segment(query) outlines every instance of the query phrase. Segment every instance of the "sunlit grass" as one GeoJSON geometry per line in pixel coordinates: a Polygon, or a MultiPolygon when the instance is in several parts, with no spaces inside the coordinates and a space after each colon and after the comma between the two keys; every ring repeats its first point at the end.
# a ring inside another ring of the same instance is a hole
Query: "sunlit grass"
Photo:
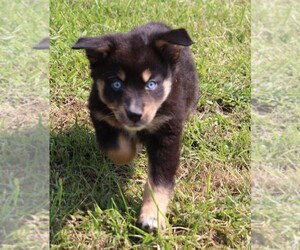
{"type": "Polygon", "coordinates": [[[249,177],[250,153],[250,39],[249,2],[239,1],[224,2],[220,1],[150,1],[51,1],[51,33],[52,37],[50,79],[51,91],[51,240],[53,249],[73,248],[94,249],[112,248],[117,249],[142,249],[156,247],[165,249],[222,248],[245,249],[250,245],[250,181],[249,177]],[[144,150],[130,166],[117,167],[100,154],[97,148],[93,132],[86,109],[86,103],[91,84],[87,59],[82,51],[72,51],[70,48],[81,35],[98,35],[114,32],[126,32],[136,26],[151,21],[163,21],[174,27],[186,27],[194,42],[192,49],[200,79],[199,83],[202,94],[196,113],[187,125],[182,141],[181,165],[177,177],[177,185],[167,215],[171,225],[165,233],[156,235],[146,233],[135,226],[142,199],[142,189],[146,178],[147,160],[144,150]]]}
{"type": "Polygon", "coordinates": [[[257,1],[252,2],[253,23],[252,28],[252,97],[253,101],[252,116],[252,179],[253,183],[252,196],[252,240],[254,249],[299,249],[300,244],[299,225],[300,221],[299,210],[299,181],[300,175],[299,168],[300,164],[299,144],[300,140],[299,127],[300,118],[299,113],[300,78],[299,37],[299,14],[298,10],[300,6],[297,1],[282,1],[278,0],[273,2],[257,1]]]}

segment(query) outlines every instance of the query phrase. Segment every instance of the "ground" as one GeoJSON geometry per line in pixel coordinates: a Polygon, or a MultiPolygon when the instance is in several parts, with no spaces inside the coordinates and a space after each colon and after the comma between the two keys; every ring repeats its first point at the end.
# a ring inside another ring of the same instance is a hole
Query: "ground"
{"type": "Polygon", "coordinates": [[[149,0],[136,2],[92,1],[79,2],[51,1],[51,53],[50,62],[51,112],[51,241],[53,249],[73,248],[96,249],[108,248],[117,249],[127,249],[155,247],[166,249],[184,249],[209,247],[222,248],[248,248],[250,243],[250,51],[250,3],[246,1],[234,1],[228,2],[212,1],[204,3],[197,1],[187,2],[169,1],[154,2],[149,0]],[[200,79],[201,98],[196,112],[187,124],[182,140],[181,165],[177,177],[175,193],[170,205],[168,215],[170,225],[166,231],[156,234],[149,234],[136,227],[136,220],[142,200],[142,189],[146,179],[147,159],[144,149],[133,163],[127,166],[115,166],[98,151],[86,106],[91,82],[89,75],[88,62],[83,52],[69,50],[74,42],[82,35],[98,35],[115,32],[126,32],[136,26],[151,21],[163,21],[175,28],[185,27],[194,41],[192,49],[200,79]]]}

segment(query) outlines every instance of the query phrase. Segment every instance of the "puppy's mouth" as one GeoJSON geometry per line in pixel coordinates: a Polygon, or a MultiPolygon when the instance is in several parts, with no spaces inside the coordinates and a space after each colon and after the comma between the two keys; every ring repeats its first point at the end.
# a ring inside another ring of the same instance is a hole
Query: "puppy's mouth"
{"type": "Polygon", "coordinates": [[[146,128],[146,126],[144,125],[131,125],[125,124],[123,125],[126,130],[133,131],[140,131],[146,128]]]}
{"type": "Polygon", "coordinates": [[[145,129],[148,123],[148,122],[143,120],[143,119],[137,121],[133,121],[126,116],[122,116],[124,117],[120,120],[117,118],[123,126],[125,129],[133,131],[139,131],[145,129]]]}
{"type": "Polygon", "coordinates": [[[124,112],[114,112],[116,118],[119,122],[126,130],[135,131],[139,131],[145,129],[150,122],[151,124],[152,119],[148,119],[151,117],[148,117],[144,114],[133,114],[129,112],[124,112]]]}

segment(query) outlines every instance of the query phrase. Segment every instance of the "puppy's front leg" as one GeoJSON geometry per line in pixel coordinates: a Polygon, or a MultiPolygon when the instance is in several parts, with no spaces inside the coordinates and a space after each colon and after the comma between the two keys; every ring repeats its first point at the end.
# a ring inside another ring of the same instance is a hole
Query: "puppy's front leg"
{"type": "Polygon", "coordinates": [[[126,132],[113,127],[103,122],[94,121],[94,125],[95,127],[97,140],[100,147],[104,154],[117,165],[124,165],[130,163],[136,155],[138,149],[137,147],[139,146],[134,138],[133,138],[126,132]]]}
{"type": "Polygon", "coordinates": [[[164,229],[166,226],[165,216],[170,197],[172,190],[171,186],[160,185],[154,184],[150,176],[145,185],[143,200],[143,203],[139,220],[141,227],[145,230],[150,232],[155,231],[159,228],[164,229]]]}
{"type": "Polygon", "coordinates": [[[147,182],[145,186],[143,201],[139,222],[142,228],[148,231],[156,231],[159,227],[163,229],[166,227],[165,215],[169,201],[174,185],[174,179],[179,162],[180,148],[180,139],[181,129],[177,128],[174,132],[170,128],[162,130],[158,133],[149,137],[147,144],[147,149],[149,157],[148,178],[147,182]]]}

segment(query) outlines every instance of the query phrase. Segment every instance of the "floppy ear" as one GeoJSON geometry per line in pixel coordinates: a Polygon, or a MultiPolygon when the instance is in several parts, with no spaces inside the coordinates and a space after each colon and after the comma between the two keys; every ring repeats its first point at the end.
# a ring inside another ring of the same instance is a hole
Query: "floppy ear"
{"type": "Polygon", "coordinates": [[[193,44],[193,43],[186,30],[182,28],[180,29],[173,30],[160,34],[155,40],[155,45],[157,49],[161,52],[164,57],[173,62],[175,62],[179,59],[180,53],[182,46],[189,46],[193,44]]]}
{"type": "Polygon", "coordinates": [[[83,37],[79,38],[77,42],[72,46],[72,49],[76,49],[76,50],[80,49],[84,49],[86,50],[86,54],[88,58],[91,63],[96,63],[97,61],[105,59],[110,51],[112,50],[113,46],[113,45],[108,36],[103,36],[99,37],[83,37]]]}

